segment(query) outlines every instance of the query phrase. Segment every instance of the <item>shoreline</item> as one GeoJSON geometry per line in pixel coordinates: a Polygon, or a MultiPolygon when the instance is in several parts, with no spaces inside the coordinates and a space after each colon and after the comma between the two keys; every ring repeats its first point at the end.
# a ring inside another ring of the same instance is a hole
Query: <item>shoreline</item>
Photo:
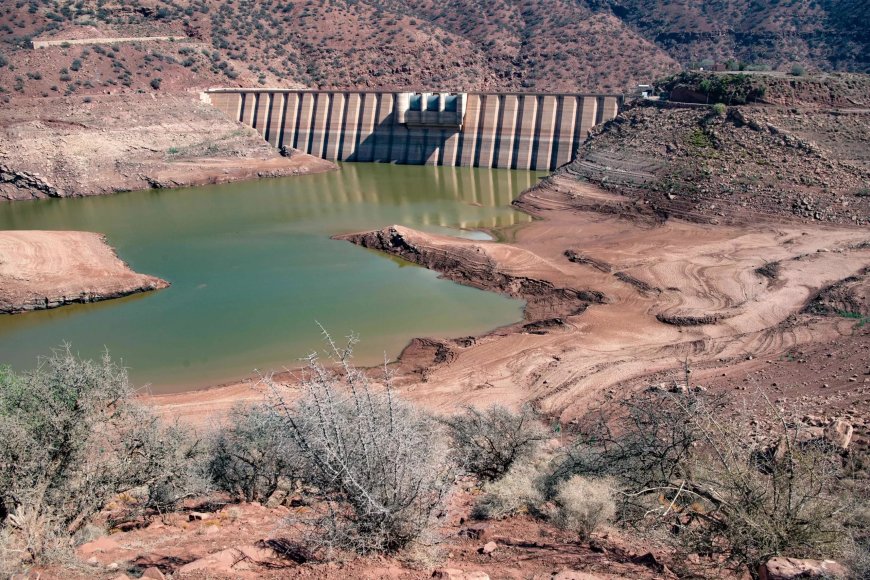
{"type": "MultiPolygon", "coordinates": [[[[456,282],[531,300],[521,321],[477,336],[442,339],[419,337],[409,342],[393,365],[398,370],[396,387],[403,396],[439,412],[465,404],[529,404],[568,423],[589,406],[657,380],[671,380],[681,373],[684,359],[704,374],[717,373],[751,355],[757,358],[843,335],[842,323],[802,313],[812,294],[847,277],[865,276],[870,263],[870,245],[863,229],[778,222],[759,227],[701,224],[675,220],[661,220],[637,213],[630,199],[556,174],[523,193],[513,204],[536,219],[509,232],[493,231],[495,242],[426,234],[400,226],[335,237],[421,264],[456,282]],[[766,280],[754,271],[773,257],[783,265],[775,280],[766,280]]],[[[231,405],[263,396],[250,380],[188,392],[146,397],[162,414],[198,421],[224,413],[231,405]]]]}
{"type": "Polygon", "coordinates": [[[136,94],[120,96],[98,95],[82,103],[80,99],[67,98],[35,99],[17,98],[0,113],[0,201],[17,201],[57,197],[81,197],[141,190],[208,185],[268,177],[281,177],[324,172],[337,169],[334,163],[296,151],[284,158],[252,128],[230,120],[219,111],[187,94],[136,94]]]}
{"type": "Polygon", "coordinates": [[[0,263],[0,315],[20,315],[32,311],[56,308],[68,304],[97,302],[167,288],[170,283],[154,276],[137,273],[121,260],[102,234],[75,231],[12,230],[0,232],[0,253],[4,258],[0,263]]]}

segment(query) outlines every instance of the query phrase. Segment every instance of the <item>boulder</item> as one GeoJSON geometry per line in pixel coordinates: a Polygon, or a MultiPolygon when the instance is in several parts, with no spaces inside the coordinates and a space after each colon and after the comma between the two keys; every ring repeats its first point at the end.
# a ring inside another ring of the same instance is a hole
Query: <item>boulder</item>
{"type": "Polygon", "coordinates": [[[179,572],[186,573],[198,570],[205,570],[214,572],[234,574],[246,570],[251,570],[254,564],[268,564],[279,556],[273,549],[263,546],[247,545],[241,547],[225,549],[189,563],[179,568],[179,572]]]}
{"type": "Polygon", "coordinates": [[[850,445],[853,433],[853,427],[849,422],[839,419],[834,419],[824,430],[824,438],[830,443],[836,447],[846,450],[850,445]]]}
{"type": "Polygon", "coordinates": [[[596,575],[574,570],[562,570],[553,576],[551,580],[602,580],[602,577],[596,575]]]}
{"type": "Polygon", "coordinates": [[[211,518],[211,514],[202,512],[191,511],[188,515],[188,520],[192,522],[193,521],[202,521],[207,520],[211,518]]]}
{"type": "Polygon", "coordinates": [[[165,576],[158,568],[151,566],[153,567],[146,568],[141,578],[152,580],[165,580],[165,576]]]}
{"type": "Polygon", "coordinates": [[[272,509],[282,505],[285,501],[289,494],[289,490],[278,488],[270,495],[266,502],[266,507],[272,509]]]}
{"type": "Polygon", "coordinates": [[[491,554],[497,550],[498,546],[496,542],[490,541],[480,548],[479,548],[478,552],[482,554],[487,555],[491,554]]]}
{"type": "Polygon", "coordinates": [[[435,570],[431,577],[444,580],[489,580],[489,576],[485,573],[481,571],[474,571],[466,572],[462,570],[453,568],[441,568],[435,570]]]}
{"type": "Polygon", "coordinates": [[[183,574],[199,570],[205,570],[223,573],[233,573],[235,565],[246,558],[239,551],[233,548],[229,548],[188,563],[180,567],[177,571],[183,574]]]}
{"type": "Polygon", "coordinates": [[[91,555],[96,553],[107,552],[119,548],[119,544],[107,536],[104,536],[92,541],[81,545],[78,549],[79,553],[83,555],[91,555]]]}
{"type": "Polygon", "coordinates": [[[843,579],[847,577],[847,571],[843,566],[833,560],[817,560],[775,557],[759,567],[759,580],[833,579],[838,578],[843,579]]]}

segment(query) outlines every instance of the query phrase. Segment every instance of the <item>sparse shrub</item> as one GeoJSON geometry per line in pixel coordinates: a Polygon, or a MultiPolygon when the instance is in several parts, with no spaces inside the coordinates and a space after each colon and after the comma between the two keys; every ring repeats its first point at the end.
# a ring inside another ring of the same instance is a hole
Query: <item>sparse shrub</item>
{"type": "Polygon", "coordinates": [[[209,472],[216,487],[246,501],[265,501],[278,489],[282,479],[291,477],[299,467],[301,459],[291,434],[287,429],[282,418],[270,408],[261,405],[249,408],[237,407],[230,412],[227,425],[221,428],[213,437],[211,443],[209,472]]]}
{"type": "Polygon", "coordinates": [[[152,89],[157,90],[160,88],[162,82],[162,78],[154,78],[150,80],[150,85],[152,89]]]}
{"type": "Polygon", "coordinates": [[[547,433],[531,408],[527,407],[516,413],[500,405],[494,405],[485,410],[468,407],[461,413],[443,420],[448,427],[451,438],[451,450],[458,465],[484,480],[494,480],[505,474],[515,462],[526,458],[533,454],[541,442],[547,438],[547,433]]]}
{"type": "Polygon", "coordinates": [[[791,67],[790,74],[794,76],[803,76],[806,74],[806,70],[804,66],[799,64],[795,64],[791,67]]]}
{"type": "Polygon", "coordinates": [[[760,564],[775,555],[802,557],[838,557],[844,546],[843,511],[848,504],[840,489],[841,458],[824,444],[808,445],[801,443],[799,430],[776,412],[781,433],[772,432],[773,437],[762,443],[745,428],[749,418],[722,421],[720,400],[690,390],[686,394],[652,391],[626,401],[611,415],[603,415],[581,433],[578,442],[554,472],[548,484],[551,489],[561,489],[560,484],[575,475],[590,477],[613,477],[620,490],[617,514],[622,522],[637,526],[659,527],[674,533],[668,537],[689,552],[720,556],[729,564],[745,566],[754,574],[760,564]]]}
{"type": "MultiPolygon", "coordinates": [[[[365,373],[352,366],[349,361],[355,339],[351,339],[346,348],[340,349],[329,340],[333,360],[339,370],[335,372],[323,366],[315,355],[309,356],[307,370],[301,378],[303,397],[292,408],[278,395],[274,404],[305,460],[301,476],[303,482],[320,490],[324,501],[323,514],[308,522],[315,534],[310,541],[326,549],[349,549],[359,553],[390,552],[403,548],[426,531],[447,490],[452,477],[436,422],[395,395],[390,388],[387,375],[384,389],[377,389],[365,373]]],[[[273,384],[273,393],[280,388],[273,384]]]]}
{"type": "Polygon", "coordinates": [[[136,404],[124,369],[114,364],[107,355],[97,362],[77,359],[66,346],[41,361],[36,370],[22,374],[0,369],[0,531],[4,544],[0,549],[15,552],[21,561],[42,561],[69,548],[73,537],[113,498],[120,493],[147,486],[148,503],[157,502],[156,493],[174,500],[190,490],[186,476],[197,446],[188,444],[182,429],[163,428],[156,417],[136,404]]]}
{"type": "Polygon", "coordinates": [[[711,110],[713,114],[720,117],[724,117],[726,113],[727,109],[726,105],[722,103],[716,103],[711,106],[711,110]]]}
{"type": "Polygon", "coordinates": [[[558,485],[555,497],[559,507],[555,521],[561,528],[578,532],[582,538],[586,538],[602,524],[614,518],[616,511],[616,505],[614,499],[614,490],[612,485],[607,479],[591,479],[576,475],[558,485]]]}

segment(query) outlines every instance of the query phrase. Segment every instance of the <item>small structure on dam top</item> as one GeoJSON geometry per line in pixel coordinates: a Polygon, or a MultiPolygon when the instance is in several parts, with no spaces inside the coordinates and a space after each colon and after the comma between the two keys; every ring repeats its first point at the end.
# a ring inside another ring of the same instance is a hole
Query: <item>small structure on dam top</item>
{"type": "Polygon", "coordinates": [[[566,94],[418,92],[363,92],[272,89],[212,89],[203,93],[203,98],[233,119],[256,128],[267,141],[276,147],[294,148],[329,160],[550,170],[569,162],[592,127],[615,117],[622,99],[622,95],[566,94]]]}

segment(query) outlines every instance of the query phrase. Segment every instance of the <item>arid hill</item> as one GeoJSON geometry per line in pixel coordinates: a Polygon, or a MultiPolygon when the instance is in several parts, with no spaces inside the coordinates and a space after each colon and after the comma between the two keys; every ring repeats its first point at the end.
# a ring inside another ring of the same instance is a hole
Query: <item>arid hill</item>
{"type": "Polygon", "coordinates": [[[137,90],[171,90],[212,85],[355,87],[439,87],[464,90],[491,89],[573,91],[621,91],[693,63],[732,61],[763,69],[789,70],[796,63],[810,70],[868,71],[868,35],[861,25],[864,6],[859,0],[787,3],[738,1],[693,3],[602,0],[502,1],[459,0],[447,3],[424,0],[410,4],[393,0],[313,2],[232,2],[224,0],[137,1],[119,4],[88,1],[52,3],[0,1],[5,22],[0,28],[0,90],[30,95],[137,90]],[[32,50],[32,39],[120,38],[159,35],[182,36],[189,40],[114,44],[100,47],[61,46],[32,50]]]}
{"type": "MultiPolygon", "coordinates": [[[[751,87],[738,92],[737,102],[743,102],[748,89],[763,103],[737,106],[640,102],[600,128],[582,145],[577,159],[561,169],[563,173],[633,197],[641,212],[702,221],[748,221],[754,216],[859,225],[870,223],[870,121],[860,87],[867,88],[865,76],[834,76],[805,80],[778,78],[749,79],[745,82],[759,82],[760,92],[751,87]]],[[[704,92],[682,85],[669,87],[703,101],[704,92]]],[[[717,91],[710,88],[714,105],[728,89],[717,91]]],[[[729,80],[730,75],[708,77],[729,80]]]]}

